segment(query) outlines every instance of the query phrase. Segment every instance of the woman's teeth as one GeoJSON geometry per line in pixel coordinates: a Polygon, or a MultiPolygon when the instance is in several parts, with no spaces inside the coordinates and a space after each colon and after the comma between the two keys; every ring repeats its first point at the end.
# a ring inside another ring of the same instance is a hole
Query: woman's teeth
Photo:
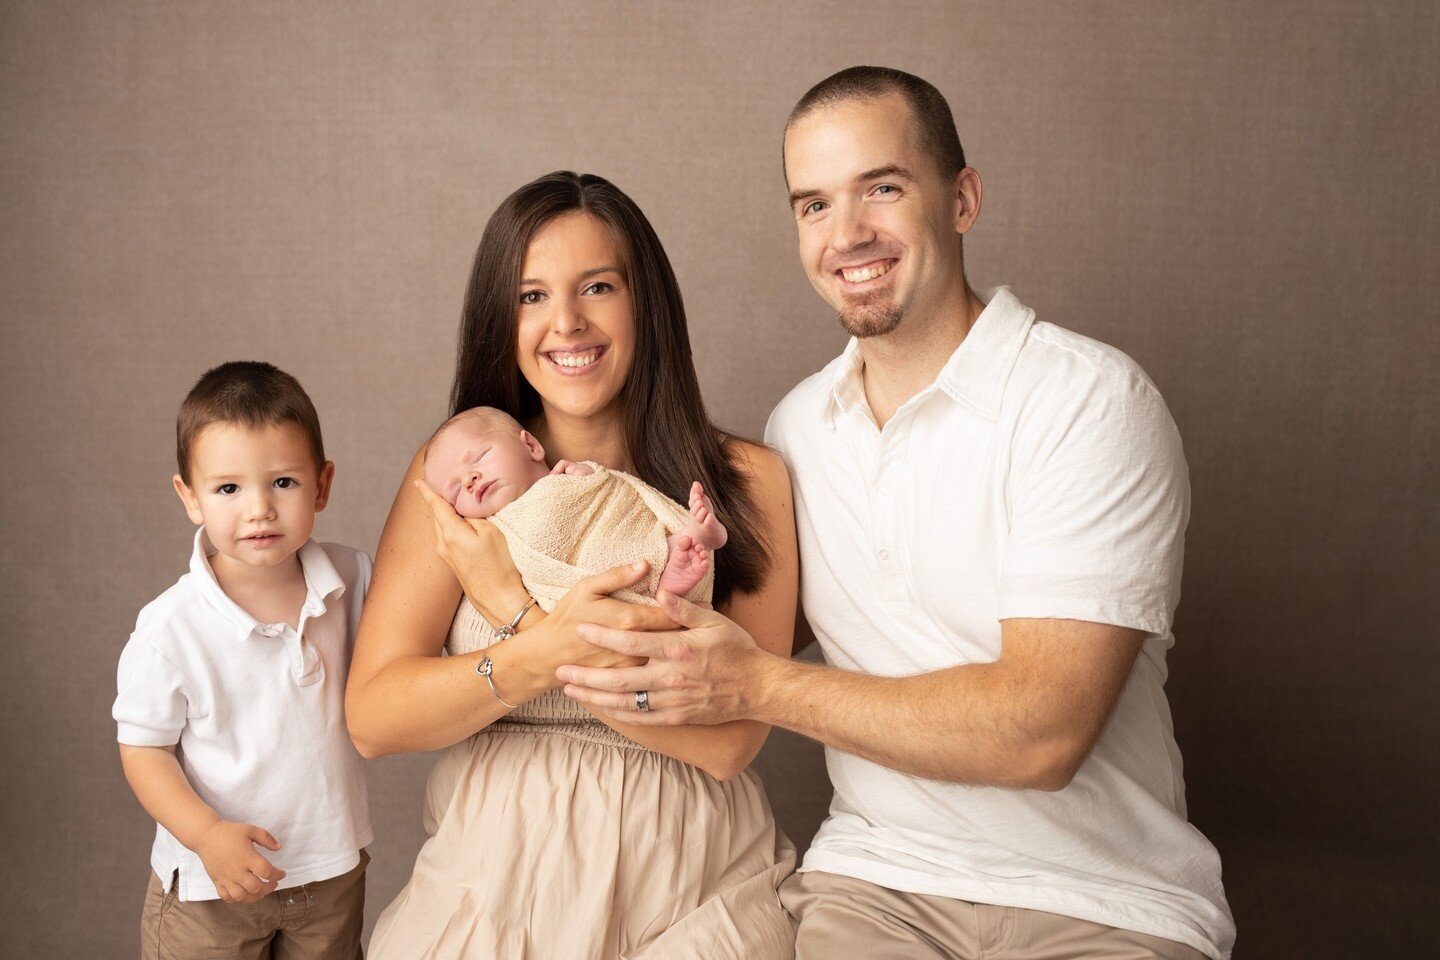
{"type": "Polygon", "coordinates": [[[577,354],[551,354],[552,360],[558,365],[565,367],[576,368],[586,366],[593,362],[598,358],[600,351],[597,349],[577,354]]]}
{"type": "Polygon", "coordinates": [[[854,269],[841,269],[842,275],[847,282],[854,283],[862,283],[876,278],[883,275],[889,271],[892,265],[891,261],[887,261],[882,264],[854,269]]]}

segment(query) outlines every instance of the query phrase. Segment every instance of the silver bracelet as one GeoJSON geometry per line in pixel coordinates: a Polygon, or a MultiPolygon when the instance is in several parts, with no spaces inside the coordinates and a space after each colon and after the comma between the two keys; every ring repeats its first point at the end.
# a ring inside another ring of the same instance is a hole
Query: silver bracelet
{"type": "Polygon", "coordinates": [[[537,602],[532,596],[515,616],[509,624],[503,625],[495,630],[496,640],[504,640],[516,635],[519,624],[531,607],[535,606],[537,602]]]}
{"type": "Polygon", "coordinates": [[[477,666],[476,672],[485,678],[494,696],[501,704],[510,709],[517,709],[519,705],[508,703],[499,693],[493,680],[493,662],[488,656],[483,658],[477,666]]]}

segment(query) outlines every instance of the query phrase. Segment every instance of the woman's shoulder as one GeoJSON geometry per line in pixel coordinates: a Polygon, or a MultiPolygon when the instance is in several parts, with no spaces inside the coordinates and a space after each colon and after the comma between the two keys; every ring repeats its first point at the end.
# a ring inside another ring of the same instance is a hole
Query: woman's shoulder
{"type": "Polygon", "coordinates": [[[791,486],[788,470],[783,459],[776,451],[762,443],[735,436],[725,438],[724,449],[727,457],[732,465],[754,484],[757,491],[772,493],[782,491],[787,497],[791,486]]]}

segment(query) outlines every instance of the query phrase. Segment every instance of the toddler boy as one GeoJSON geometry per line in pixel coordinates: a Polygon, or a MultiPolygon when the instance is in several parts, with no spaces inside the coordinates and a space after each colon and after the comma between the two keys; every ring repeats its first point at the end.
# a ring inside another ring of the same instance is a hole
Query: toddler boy
{"type": "Polygon", "coordinates": [[[142,956],[359,958],[369,824],[364,763],[348,737],[342,702],[353,641],[372,566],[364,552],[310,539],[316,515],[327,503],[335,467],[324,458],[318,417],[297,380],[266,362],[232,362],[208,371],[188,394],[178,414],[175,489],[197,530],[189,573],[143,609],[120,659],[115,707],[122,766],[136,797],[158,823],[142,925],[142,956]]]}

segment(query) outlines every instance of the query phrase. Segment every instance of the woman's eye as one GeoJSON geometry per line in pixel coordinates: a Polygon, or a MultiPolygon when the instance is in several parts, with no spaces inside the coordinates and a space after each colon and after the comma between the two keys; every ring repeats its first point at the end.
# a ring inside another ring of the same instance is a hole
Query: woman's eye
{"type": "Polygon", "coordinates": [[[238,485],[233,483],[227,483],[218,487],[216,492],[226,496],[233,494],[238,491],[238,485]]]}
{"type": "Polygon", "coordinates": [[[612,285],[606,282],[597,281],[585,288],[585,293],[601,294],[610,292],[614,289],[612,285]]]}
{"type": "Polygon", "coordinates": [[[538,303],[544,298],[543,292],[531,290],[521,294],[520,301],[522,304],[531,305],[538,303]]]}
{"type": "Polygon", "coordinates": [[[288,477],[281,477],[274,480],[274,486],[281,489],[287,489],[299,485],[296,479],[288,477]]]}

